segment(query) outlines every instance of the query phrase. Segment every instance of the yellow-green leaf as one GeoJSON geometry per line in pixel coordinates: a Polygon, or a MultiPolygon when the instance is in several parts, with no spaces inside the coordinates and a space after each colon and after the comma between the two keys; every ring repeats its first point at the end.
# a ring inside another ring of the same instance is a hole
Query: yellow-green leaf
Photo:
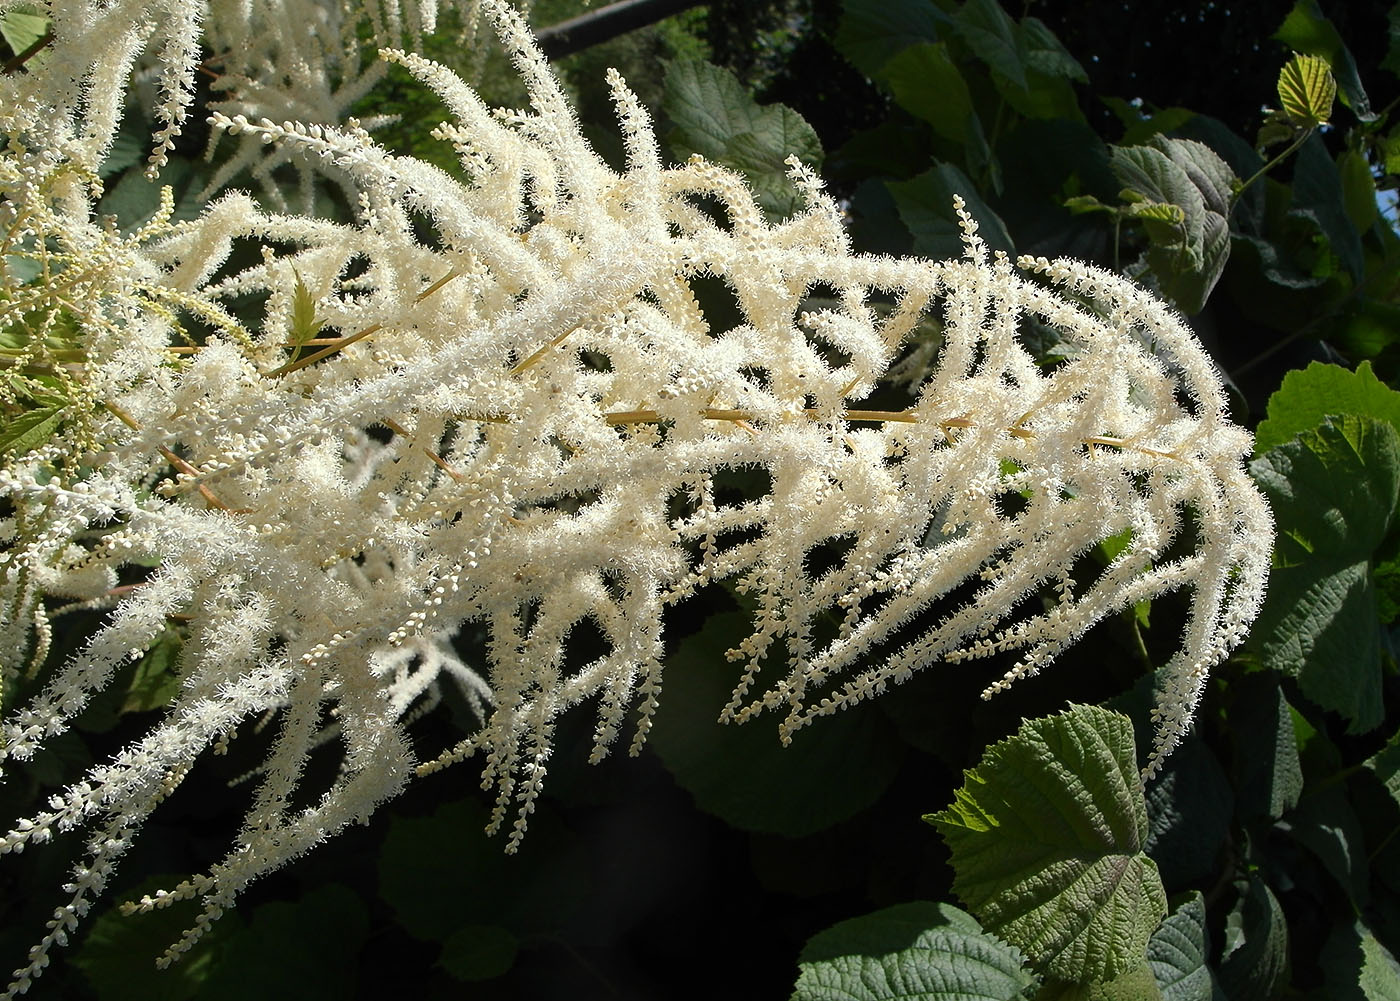
{"type": "Polygon", "coordinates": [[[0,426],[0,454],[7,453],[24,454],[48,442],[63,420],[65,405],[59,405],[41,406],[31,409],[0,426]]]}
{"type": "Polygon", "coordinates": [[[1314,128],[1329,121],[1338,86],[1327,62],[1318,56],[1295,54],[1280,72],[1277,89],[1282,108],[1292,122],[1301,128],[1314,128]]]}
{"type": "Polygon", "coordinates": [[[289,338],[299,351],[304,344],[316,336],[324,325],[325,320],[316,318],[316,299],[310,292],[300,276],[296,273],[296,282],[293,295],[291,320],[289,338]]]}

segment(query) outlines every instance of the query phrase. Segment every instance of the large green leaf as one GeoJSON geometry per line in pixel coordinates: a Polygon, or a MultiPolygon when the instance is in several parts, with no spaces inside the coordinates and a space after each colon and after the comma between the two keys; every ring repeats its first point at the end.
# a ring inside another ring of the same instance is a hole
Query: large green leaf
{"type": "Polygon", "coordinates": [[[1236,885],[1237,900],[1226,918],[1224,947],[1218,968],[1221,984],[1231,1001],[1267,1001],[1278,996],[1288,979],[1289,941],[1287,921],[1281,906],[1272,891],[1259,875],[1251,873],[1236,885]]]}
{"type": "Polygon", "coordinates": [[[674,155],[683,158],[694,152],[743,173],[764,208],[771,213],[784,214],[796,208],[796,194],[787,178],[785,161],[791,154],[810,165],[819,165],[823,153],[816,132],[797,112],[783,104],[758,105],[735,75],[728,70],[700,60],[678,60],[671,63],[666,74],[663,108],[674,125],[666,137],[674,155]]]}
{"type": "Polygon", "coordinates": [[[36,11],[32,5],[22,5],[6,10],[0,17],[0,35],[15,55],[21,54],[48,32],[48,18],[36,11]]]}
{"type": "Polygon", "coordinates": [[[1400,997],[1400,965],[1395,956],[1362,921],[1337,925],[1321,950],[1320,960],[1325,979],[1328,1001],[1397,1001],[1400,997]]]}
{"type": "Polygon", "coordinates": [[[1026,54],[1024,42],[1016,25],[995,0],[967,0],[955,14],[953,20],[957,33],[972,51],[995,71],[1006,77],[1022,89],[1026,87],[1026,54]]]}
{"type": "Polygon", "coordinates": [[[1206,926],[1206,910],[1203,895],[1198,891],[1183,901],[1152,935],[1147,947],[1147,958],[1164,1001],[1225,1001],[1208,963],[1209,937],[1206,926]]]}
{"type": "Polygon", "coordinates": [[[1076,983],[1110,980],[1141,965],[1149,937],[1166,911],[1166,898],[1155,864],[1143,851],[1149,825],[1136,762],[1132,724],[1126,716],[1093,706],[1080,706],[1055,716],[1025,722],[1016,735],[989,747],[978,766],[967,773],[951,807],[925,819],[937,826],[950,846],[955,891],[988,930],[1023,950],[1036,968],[1057,979],[1076,983]]]}
{"type": "Polygon", "coordinates": [[[1298,804],[1304,781],[1292,711],[1275,676],[1259,673],[1234,680],[1231,690],[1235,700],[1230,715],[1234,755],[1233,768],[1238,812],[1245,818],[1263,817],[1277,819],[1298,804]]]}
{"type": "Polygon", "coordinates": [[[167,707],[179,691],[180,681],[175,671],[182,646],[182,635],[174,628],[167,626],[146,651],[134,668],[119,711],[124,712],[150,711],[167,707]]]}
{"type": "Polygon", "coordinates": [[[445,940],[438,962],[455,979],[471,982],[493,979],[509,971],[515,962],[519,947],[518,939],[508,930],[497,925],[466,924],[456,928],[445,940]]]}
{"type": "Polygon", "coordinates": [[[939,136],[968,147],[986,146],[980,123],[975,113],[969,88],[944,42],[931,42],[908,46],[888,61],[882,74],[899,105],[930,126],[939,136]]]}
{"type": "Polygon", "coordinates": [[[953,201],[955,194],[964,197],[966,211],[977,221],[979,234],[991,249],[1014,253],[1014,246],[1004,223],[994,210],[978,196],[971,180],[958,168],[949,164],[940,164],[907,181],[890,181],[885,184],[893,196],[901,219],[914,237],[914,252],[930,258],[945,259],[961,256],[964,248],[953,201]]]}
{"type": "MultiPolygon", "coordinates": [[[[176,941],[192,923],[197,905],[167,907],[147,914],[124,916],[115,901],[80,939],[70,960],[83,974],[103,1001],[189,1001],[227,970],[224,962],[234,942],[244,930],[244,922],[236,910],[225,914],[202,939],[197,948],[167,970],[157,970],[155,961],[166,946],[176,941]]],[[[133,899],[178,884],[185,876],[153,876],[137,886],[125,889],[122,899],[133,899]]]]}
{"type": "Polygon", "coordinates": [[[1025,60],[1029,69],[1049,77],[1061,77],[1087,84],[1088,76],[1082,65],[1078,62],[1044,23],[1035,17],[1025,17],[1018,24],[1025,52],[1025,60]]]}
{"type": "Polygon", "coordinates": [[[362,897],[345,885],[333,883],[305,893],[294,902],[274,901],[253,909],[247,929],[231,941],[218,975],[200,989],[198,1001],[246,1001],[252,993],[261,1001],[338,1001],[354,995],[358,981],[357,961],[369,933],[369,910],[362,897]],[[247,975],[254,970],[276,971],[276,976],[265,979],[251,990],[247,975]],[[326,961],[329,956],[340,957],[338,961],[326,961]]]}
{"type": "Polygon", "coordinates": [[[799,959],[799,974],[791,1001],[1014,1001],[1035,978],[1023,968],[1023,957],[1016,948],[983,931],[974,918],[946,903],[915,902],[898,905],[842,922],[817,934],[807,943],[799,959]]]}
{"type": "Polygon", "coordinates": [[[1383,719],[1378,599],[1371,561],[1394,522],[1400,486],[1400,435],[1390,423],[1346,414],[1326,420],[1322,425],[1270,450],[1251,464],[1250,471],[1271,502],[1279,531],[1269,593],[1255,629],[1255,642],[1268,666],[1297,677],[1307,698],[1346,717],[1351,732],[1365,732],[1383,719]]]}
{"type": "Polygon", "coordinates": [[[1188,737],[1168,758],[1163,769],[1149,786],[1146,794],[1149,817],[1149,833],[1145,848],[1158,865],[1164,884],[1169,890],[1195,885],[1215,871],[1218,858],[1227,837],[1234,810],[1234,797],[1226,774],[1213,753],[1200,739],[1188,737]]]}
{"type": "Polygon", "coordinates": [[[1294,166],[1292,214],[1312,220],[1326,239],[1329,247],[1347,269],[1353,279],[1358,281],[1364,276],[1365,262],[1360,236],[1348,214],[1342,179],[1337,166],[1328,152],[1320,136],[1314,134],[1299,150],[1294,166]]]}
{"type": "Polygon", "coordinates": [[[1317,427],[1329,416],[1351,415],[1371,417],[1388,422],[1400,432],[1400,394],[1375,377],[1370,362],[1363,361],[1354,373],[1340,366],[1313,362],[1304,370],[1293,370],[1286,374],[1280,387],[1268,400],[1267,417],[1256,429],[1256,454],[1262,454],[1301,433],[1317,427]]]}
{"type": "Polygon", "coordinates": [[[1229,166],[1206,145],[1190,140],[1173,139],[1153,135],[1150,145],[1111,148],[1110,164],[1124,187],[1124,197],[1129,200],[1129,212],[1141,219],[1151,242],[1147,259],[1162,289],[1186,313],[1198,313],[1223,272],[1231,248],[1228,218],[1235,176],[1229,166]]]}
{"type": "Polygon", "coordinates": [[[744,629],[744,616],[733,613],[712,616],[701,631],[687,638],[666,661],[665,685],[668,695],[658,709],[648,742],[680,786],[692,794],[698,807],[739,828],[796,837],[814,833],[850,817],[874,802],[893,779],[903,752],[882,714],[873,706],[841,714],[822,727],[798,731],[790,747],[783,747],[763,717],[741,726],[718,726],[715,720],[731,696],[735,673],[724,655],[744,629]]]}
{"type": "Polygon", "coordinates": [[[948,24],[950,19],[929,0],[843,0],[843,16],[833,41],[837,50],[868,77],[874,79],[882,77],[882,69],[891,57],[907,46],[924,41],[937,41],[940,24],[948,24]]]}
{"type": "Polygon", "coordinates": [[[1373,875],[1392,891],[1400,891],[1400,839],[1396,833],[1400,828],[1400,732],[1396,732],[1382,749],[1364,762],[1364,772],[1353,780],[1348,790],[1356,804],[1363,825],[1367,830],[1368,865],[1373,875]]]}
{"type": "Polygon", "coordinates": [[[548,809],[537,809],[530,819],[530,830],[518,854],[504,855],[504,839],[482,836],[488,818],[486,809],[475,801],[447,799],[430,817],[394,817],[378,858],[379,895],[396,913],[399,923],[410,935],[428,941],[447,942],[459,928],[469,925],[496,925],[516,934],[554,933],[567,922],[591,889],[590,865],[577,849],[574,841],[548,809]]]}
{"type": "Polygon", "coordinates": [[[1294,840],[1309,850],[1335,879],[1356,906],[1365,907],[1370,898],[1370,874],[1364,833],[1356,811],[1340,784],[1322,785],[1302,798],[1297,807],[1280,822],[1278,829],[1289,832],[1294,840]]]}

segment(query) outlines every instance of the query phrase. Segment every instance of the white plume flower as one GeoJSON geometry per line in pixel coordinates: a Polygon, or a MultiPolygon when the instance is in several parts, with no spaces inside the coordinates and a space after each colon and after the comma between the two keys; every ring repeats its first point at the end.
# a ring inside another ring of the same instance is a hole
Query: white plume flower
{"type": "MultiPolygon", "coordinates": [[[[482,0],[534,99],[530,111],[496,114],[448,70],[408,53],[386,51],[443,98],[463,176],[381,150],[363,130],[214,113],[217,128],[344,172],[358,194],[354,225],[268,212],[234,192],[188,223],[155,222],[126,238],[91,219],[91,178],[105,141],[84,131],[99,98],[83,88],[67,96],[68,133],[7,110],[0,127],[15,137],[0,166],[13,248],[61,269],[47,287],[4,273],[5,315],[75,315],[84,353],[63,435],[1,467],[0,650],[8,693],[43,656],[45,629],[60,597],[112,608],[104,626],[0,722],[0,763],[32,756],[177,620],[187,623],[176,697],[151,731],[0,836],[0,854],[84,827],[87,856],[7,997],[23,991],[90,905],[144,821],[203,754],[220,751],[248,721],[274,712],[278,728],[235,845],[205,873],[131,906],[138,911],[199,897],[204,912],[165,959],[184,953],[249,883],[372,812],[416,777],[478,753],[514,850],[541,789],[559,714],[596,700],[595,760],[623,733],[638,751],[663,688],[665,611],[711,582],[730,581],[756,605],[751,632],[734,646],[739,678],[723,720],[778,711],[780,737],[923,670],[1010,650],[1020,659],[986,694],[1041,669],[1104,617],[1170,591],[1186,591],[1191,610],[1161,703],[1149,774],[1187,730],[1207,673],[1240,641],[1262,602],[1272,537],[1270,514],[1243,469],[1251,438],[1230,422],[1214,366],[1176,314],[1125,279],[1073,261],[1011,260],[988,252],[964,213],[965,256],[947,263],[854,254],[833,201],[795,160],[790,175],[806,206],[786,221],[769,223],[740,177],[703,159],[664,166],[646,112],[614,73],[611,78],[629,162],[617,173],[592,151],[522,20],[500,0],[482,0]],[[942,323],[943,347],[907,410],[863,409],[915,325],[928,316],[942,323]],[[420,748],[407,724],[451,681],[482,711],[481,728],[455,748],[420,748]],[[343,768],[310,807],[301,771],[311,749],[330,736],[343,746],[343,768]],[[1020,338],[1031,320],[1053,327],[1077,349],[1071,360],[1042,369],[1020,338]],[[695,283],[717,277],[733,295],[741,320],[721,328],[699,308],[695,283]],[[571,635],[587,623],[603,640],[591,662],[570,661],[571,635]],[[469,663],[454,640],[471,623],[487,633],[481,662],[469,663]],[[766,485],[737,501],[716,485],[739,471],[766,485]],[[140,583],[115,588],[118,569],[158,560],[140,583]],[[1127,541],[1105,567],[1087,557],[1109,538],[1127,541]],[[266,302],[255,331],[234,319],[248,301],[266,302]],[[238,243],[263,249],[246,268],[228,264],[238,243]],[[182,328],[203,324],[208,335],[182,344],[182,328]],[[306,346],[308,310],[319,334],[306,346]]],[[[91,72],[123,77],[136,47],[114,32],[91,72]]],[[[185,52],[202,7],[169,2],[185,19],[170,43],[185,52]]],[[[165,121],[178,121],[185,86],[171,79],[165,121]]],[[[66,22],[55,18],[55,57],[65,58],[66,22]]]]}

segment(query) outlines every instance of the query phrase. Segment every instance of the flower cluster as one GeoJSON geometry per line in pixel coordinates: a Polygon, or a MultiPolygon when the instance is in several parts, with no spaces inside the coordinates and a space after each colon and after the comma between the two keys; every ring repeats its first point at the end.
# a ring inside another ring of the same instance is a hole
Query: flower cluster
{"type": "MultiPolygon", "coordinates": [[[[367,815],[416,776],[476,754],[513,849],[539,796],[559,714],[584,701],[596,702],[595,760],[626,730],[638,751],[662,691],[665,610],[710,583],[727,582],[753,602],[752,631],[730,651],[740,675],[723,720],[777,710],[783,740],[816,717],[876,694],[923,668],[1013,650],[1020,659],[987,693],[1041,668],[1104,616],[1174,590],[1188,591],[1191,611],[1161,704],[1150,773],[1187,729],[1207,671],[1239,641],[1262,601],[1271,539],[1270,515],[1242,468],[1251,440],[1230,422],[1213,364],[1172,312],[1128,281],[1079,263],[990,256],[964,213],[965,257],[943,262],[857,255],[818,180],[793,160],[790,174],[806,208],[772,224],[738,175],[701,159],[666,167],[645,111],[614,73],[610,79],[628,157],[619,173],[594,154],[521,19],[500,0],[482,0],[533,99],[528,112],[494,112],[448,70],[402,51],[384,52],[440,95],[452,118],[435,132],[460,153],[461,177],[378,148],[365,131],[214,112],[217,129],[339,171],[354,185],[358,217],[346,224],[273,212],[234,192],[188,223],[158,220],[127,238],[90,219],[92,166],[61,141],[46,147],[13,117],[3,170],[14,251],[43,257],[32,218],[68,241],[45,288],[86,281],[80,320],[85,429],[11,456],[1,470],[0,650],[8,695],[39,662],[60,599],[112,610],[103,625],[0,723],[0,760],[25,759],[66,728],[116,672],[182,622],[178,693],[151,731],[0,836],[1,854],[83,827],[87,854],[9,995],[23,992],[85,912],[145,820],[203,754],[220,751],[247,720],[275,713],[277,730],[235,845],[204,874],[131,906],[138,911],[199,897],[203,912],[165,960],[185,952],[250,882],[367,815]],[[874,410],[868,403],[915,326],[933,316],[943,345],[908,407],[874,410]],[[450,679],[480,710],[482,726],[455,748],[419,748],[408,725],[450,679]],[[308,807],[303,763],[330,731],[343,748],[342,770],[308,807]],[[1073,349],[1067,362],[1043,369],[1021,339],[1029,323],[1054,327],[1073,349]],[[740,318],[721,327],[702,311],[696,287],[719,280],[740,318]],[[467,624],[486,634],[477,663],[458,640],[467,624]],[[573,638],[585,627],[602,640],[582,659],[573,638]],[[1117,553],[1104,565],[1090,556],[1112,538],[1117,553]],[[176,344],[196,320],[204,333],[176,344]]],[[[40,295],[39,284],[7,285],[7,296],[40,295]]],[[[174,122],[184,84],[167,82],[174,122]]],[[[74,121],[96,113],[73,94],[74,121]]],[[[114,83],[132,59],[112,56],[114,83]]]]}

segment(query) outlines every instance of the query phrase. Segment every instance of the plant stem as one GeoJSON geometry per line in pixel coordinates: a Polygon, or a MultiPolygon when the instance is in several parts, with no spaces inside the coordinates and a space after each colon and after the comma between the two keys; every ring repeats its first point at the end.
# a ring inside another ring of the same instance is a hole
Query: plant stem
{"type": "Polygon", "coordinates": [[[1314,133],[1315,129],[1307,129],[1285,149],[1262,167],[1248,179],[1233,193],[1230,205],[1231,210],[1238,203],[1240,195],[1253,183],[1294,152],[1314,133]]]}

